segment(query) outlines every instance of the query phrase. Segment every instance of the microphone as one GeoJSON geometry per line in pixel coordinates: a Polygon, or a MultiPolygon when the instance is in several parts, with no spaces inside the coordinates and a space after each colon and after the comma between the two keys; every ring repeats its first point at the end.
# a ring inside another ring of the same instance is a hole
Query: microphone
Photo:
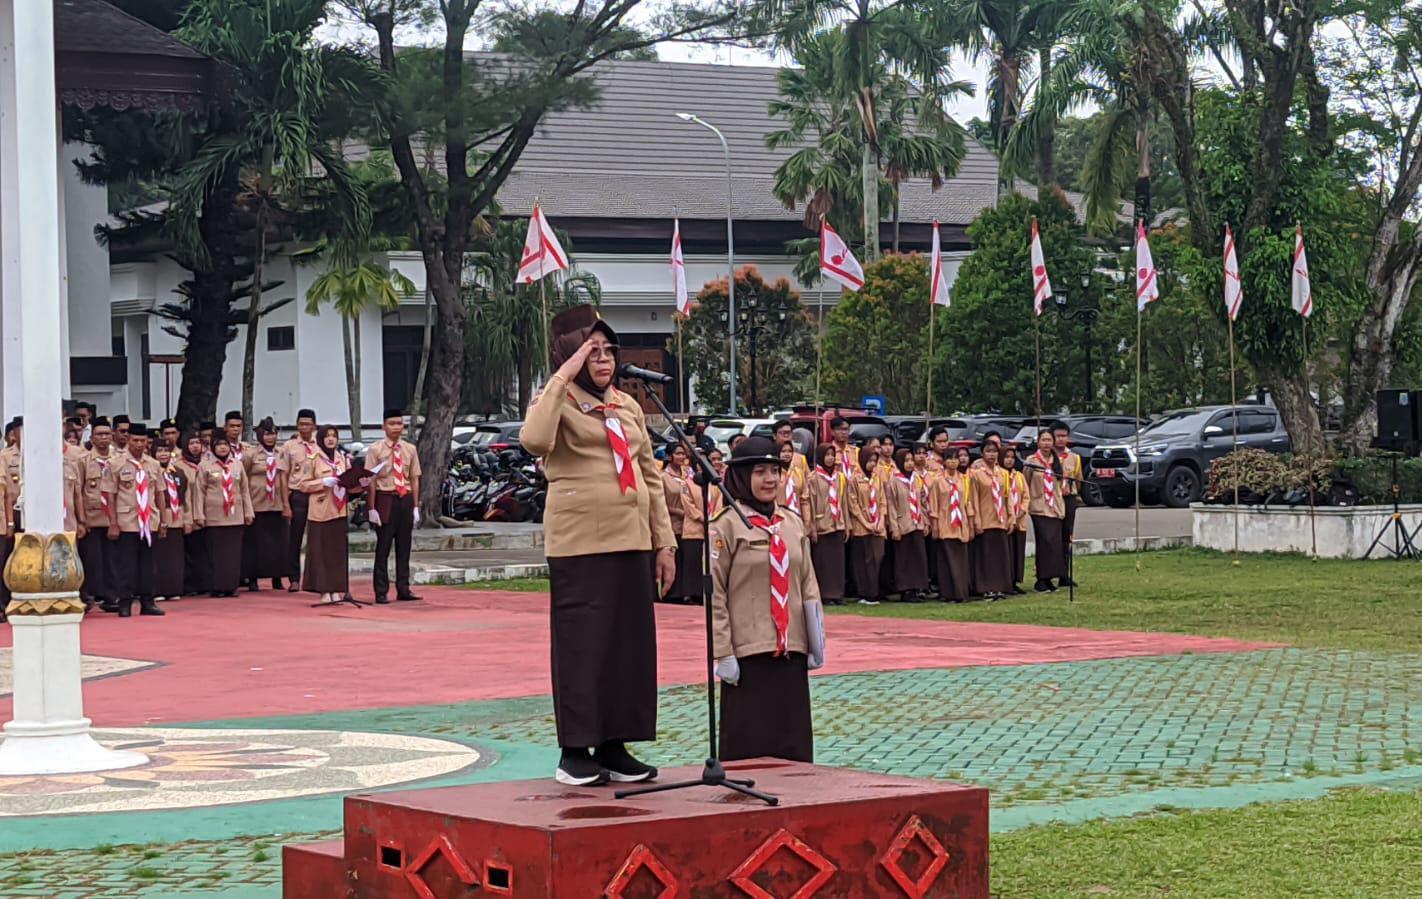
{"type": "Polygon", "coordinates": [[[647,382],[665,384],[674,381],[672,376],[662,373],[638,367],[628,363],[624,363],[617,370],[618,377],[635,378],[647,382]]]}

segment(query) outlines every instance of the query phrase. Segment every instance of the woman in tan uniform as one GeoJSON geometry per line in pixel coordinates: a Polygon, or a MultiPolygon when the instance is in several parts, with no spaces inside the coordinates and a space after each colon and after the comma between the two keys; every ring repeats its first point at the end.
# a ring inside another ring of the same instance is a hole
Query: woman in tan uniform
{"type": "Polygon", "coordinates": [[[971,595],[971,567],[969,546],[972,536],[970,517],[970,478],[960,470],[960,458],[956,452],[951,452],[942,459],[943,469],[930,483],[929,509],[932,526],[932,557],[941,599],[964,603],[971,595]]]}
{"type": "Polygon", "coordinates": [[[770,439],[754,437],[741,442],[733,452],[725,487],[750,524],[730,509],[711,524],[713,595],[713,648],[723,688],[720,692],[720,759],[728,761],[766,756],[813,762],[813,738],[808,671],[823,666],[825,647],[823,614],[808,541],[800,517],[777,504],[783,497],[783,478],[787,470],[770,439]]]}
{"type": "Polygon", "coordinates": [[[838,465],[837,452],[833,443],[823,443],[816,450],[816,468],[808,478],[806,524],[811,543],[811,555],[822,601],[832,605],[842,604],[846,586],[847,504],[846,491],[847,483],[838,465]]]}
{"type": "Polygon", "coordinates": [[[1008,477],[1008,505],[1013,526],[1010,531],[1012,559],[1012,588],[1009,592],[1014,595],[1024,595],[1020,586],[1025,576],[1025,554],[1028,529],[1030,522],[1027,481],[1017,460],[1016,447],[1007,443],[1001,447],[1002,466],[1008,477]]]}
{"type": "Polygon", "coordinates": [[[154,569],[153,593],[156,601],[178,599],[184,592],[185,558],[185,539],[193,526],[191,510],[192,500],[189,479],[182,466],[173,459],[175,451],[166,444],[161,442],[156,445],[154,455],[162,471],[158,499],[161,509],[161,519],[165,534],[155,542],[153,551],[154,569]]]}
{"type": "Polygon", "coordinates": [[[702,600],[703,557],[705,542],[705,513],[701,487],[695,483],[694,474],[686,448],[681,445],[673,445],[663,468],[662,477],[666,503],[677,542],[676,576],[665,597],[667,601],[675,603],[700,604],[702,600]]]}
{"type": "Polygon", "coordinates": [[[880,571],[884,558],[885,530],[884,513],[885,497],[881,494],[879,478],[874,475],[878,465],[877,454],[867,446],[860,451],[857,461],[862,475],[851,482],[848,489],[849,535],[849,565],[853,577],[855,590],[862,604],[877,604],[880,594],[880,571]]]}
{"type": "Polygon", "coordinates": [[[321,603],[333,603],[343,598],[349,587],[348,530],[348,495],[337,479],[349,469],[348,459],[339,448],[339,433],[335,426],[327,425],[316,430],[317,453],[303,463],[290,488],[307,495],[309,501],[306,534],[306,555],[301,589],[319,595],[321,603]]]}
{"type": "Polygon", "coordinates": [[[542,458],[549,488],[544,524],[551,588],[552,691],[558,742],[562,751],[555,778],[567,785],[646,781],[658,772],[629,754],[626,742],[655,740],[657,710],[654,599],[670,589],[675,579],[677,543],[640,404],[612,384],[619,353],[616,334],[589,305],[561,312],[551,323],[554,373],[527,411],[520,441],[531,454],[542,458]]]}
{"type": "Polygon", "coordinates": [[[287,478],[283,469],[282,454],[277,444],[277,433],[273,420],[269,417],[262,420],[256,428],[257,444],[246,448],[240,462],[246,468],[247,486],[253,511],[253,521],[244,538],[244,579],[249,591],[259,591],[259,579],[270,578],[274,590],[283,590],[282,578],[286,568],[287,526],[284,510],[287,478]]]}
{"type": "Polygon", "coordinates": [[[903,600],[912,602],[921,601],[929,586],[925,531],[928,518],[923,506],[923,499],[919,483],[915,480],[911,450],[902,447],[893,454],[896,469],[888,485],[887,521],[888,535],[894,545],[893,558],[893,587],[903,600]]]}
{"type": "Polygon", "coordinates": [[[1030,515],[1034,531],[1036,580],[1034,586],[1035,592],[1048,592],[1056,589],[1052,579],[1067,577],[1064,546],[1067,482],[1062,479],[1062,462],[1055,452],[1054,433],[1044,428],[1038,435],[1038,450],[1029,458],[1030,515]]]}
{"type": "Polygon", "coordinates": [[[223,434],[217,433],[212,436],[212,458],[200,464],[197,479],[197,502],[194,509],[194,524],[203,527],[209,566],[208,590],[212,596],[235,596],[241,580],[243,555],[242,548],[245,529],[252,522],[253,512],[242,466],[233,459],[228,438],[223,434]]]}
{"type": "Polygon", "coordinates": [[[1006,473],[999,465],[999,446],[994,440],[983,440],[981,465],[970,472],[970,521],[973,533],[971,547],[973,591],[989,599],[1000,599],[1011,590],[1011,543],[1010,530],[1015,527],[1009,506],[1010,483],[1006,473]]]}
{"type": "Polygon", "coordinates": [[[189,430],[180,439],[180,450],[174,462],[186,479],[191,527],[184,535],[184,575],[182,595],[195,595],[207,592],[211,566],[209,559],[207,535],[197,512],[201,497],[199,490],[199,471],[207,448],[201,435],[197,430],[189,430]]]}

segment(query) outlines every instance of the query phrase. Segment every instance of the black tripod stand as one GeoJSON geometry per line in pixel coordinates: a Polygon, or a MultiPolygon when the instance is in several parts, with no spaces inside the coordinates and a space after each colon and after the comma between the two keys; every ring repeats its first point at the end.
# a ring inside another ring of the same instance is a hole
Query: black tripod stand
{"type": "MultiPolygon", "coordinates": [[[[702,507],[708,533],[703,543],[703,559],[702,596],[705,621],[706,656],[707,668],[706,695],[708,719],[709,750],[700,779],[626,789],[615,791],[616,798],[621,799],[654,793],[703,786],[726,788],[752,797],[773,806],[778,805],[778,798],[754,789],[754,780],[729,778],[718,756],[714,644],[713,639],[710,519],[710,488],[721,484],[721,479],[704,456],[697,452],[685,432],[674,420],[659,395],[649,386],[646,391],[670,425],[674,437],[685,449],[698,470],[697,481],[702,487],[702,507]]],[[[750,528],[749,522],[735,503],[729,501],[725,504],[750,528]]]]}
{"type": "Polygon", "coordinates": [[[1391,463],[1391,488],[1393,509],[1389,517],[1373,540],[1363,559],[1370,558],[1373,551],[1381,545],[1384,538],[1391,533],[1393,537],[1393,547],[1381,546],[1393,559],[1418,559],[1422,556],[1402,521],[1402,515],[1400,511],[1400,486],[1397,470],[1399,453],[1388,453],[1391,463]]]}

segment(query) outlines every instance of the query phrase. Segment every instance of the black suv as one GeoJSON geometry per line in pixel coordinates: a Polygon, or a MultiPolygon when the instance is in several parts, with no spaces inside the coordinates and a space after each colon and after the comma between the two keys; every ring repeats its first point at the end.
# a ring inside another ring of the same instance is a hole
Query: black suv
{"type": "Polygon", "coordinates": [[[1091,454],[1092,479],[1108,505],[1123,508],[1133,504],[1138,481],[1142,502],[1161,502],[1170,507],[1182,508],[1201,498],[1212,460],[1229,453],[1235,444],[1236,418],[1238,423],[1238,446],[1282,453],[1291,451],[1291,444],[1277,411],[1270,406],[1204,406],[1171,412],[1151,422],[1137,434],[1120,441],[1100,444],[1091,454]],[[1137,439],[1140,453],[1136,458],[1137,439]]]}

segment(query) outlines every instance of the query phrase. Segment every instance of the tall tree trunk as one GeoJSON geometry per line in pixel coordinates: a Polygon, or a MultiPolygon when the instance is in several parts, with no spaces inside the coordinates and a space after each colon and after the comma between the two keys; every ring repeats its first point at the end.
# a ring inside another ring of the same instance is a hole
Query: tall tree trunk
{"type": "Polygon", "coordinates": [[[1376,392],[1387,386],[1394,360],[1393,340],[1396,329],[1409,304],[1422,273],[1422,235],[1418,235],[1407,247],[1395,249],[1393,263],[1375,272],[1370,264],[1368,277],[1372,295],[1355,326],[1343,396],[1343,420],[1338,441],[1352,455],[1365,455],[1377,433],[1376,392]]]}
{"type": "Polygon", "coordinates": [[[250,431],[253,423],[255,371],[255,363],[261,313],[262,283],[266,247],[265,208],[263,199],[259,197],[256,218],[256,235],[252,282],[245,331],[241,409],[244,427],[250,431]]]}
{"type": "Polygon", "coordinates": [[[1292,442],[1294,453],[1320,454],[1323,450],[1322,430],[1314,400],[1303,378],[1295,371],[1256,366],[1261,385],[1268,389],[1292,442]]]}
{"type": "Polygon", "coordinates": [[[197,227],[208,256],[203,265],[188,265],[193,275],[180,289],[184,297],[186,330],[185,357],[176,416],[179,426],[186,430],[205,420],[214,419],[228,344],[231,339],[230,324],[235,283],[243,276],[244,270],[238,262],[238,229],[234,222],[237,187],[236,171],[227,172],[207,198],[197,227]]]}
{"type": "Polygon", "coordinates": [[[342,315],[342,330],[347,380],[347,395],[351,437],[352,441],[360,441],[364,438],[361,429],[361,400],[360,377],[361,372],[359,310],[356,315],[348,319],[342,315]]]}
{"type": "Polygon", "coordinates": [[[418,440],[418,436],[422,428],[425,415],[425,383],[430,352],[431,330],[434,316],[433,309],[433,294],[426,289],[425,306],[425,316],[422,337],[422,347],[411,406],[411,423],[414,431],[413,439],[418,440]]]}
{"type": "Polygon", "coordinates": [[[893,229],[893,252],[898,255],[901,251],[900,240],[901,235],[900,231],[901,223],[901,200],[900,185],[896,183],[894,186],[894,196],[893,219],[892,223],[893,229]]]}
{"type": "Polygon", "coordinates": [[[862,188],[864,197],[863,210],[866,263],[876,260],[879,255],[879,230],[880,218],[878,188],[879,184],[879,163],[876,149],[870,141],[866,140],[863,147],[862,158],[862,188]]]}
{"type": "MultiPolygon", "coordinates": [[[[517,411],[519,415],[528,408],[532,396],[532,383],[534,379],[532,361],[532,355],[525,346],[518,354],[516,361],[517,378],[518,382],[517,391],[517,411]]],[[[506,394],[500,401],[501,408],[507,398],[506,394]]]]}
{"type": "MultiPolygon", "coordinates": [[[[1038,159],[1038,183],[1043,199],[1058,186],[1055,164],[1055,128],[1056,124],[1055,119],[1043,122],[1039,135],[1037,151],[1038,159]]],[[[1043,85],[1050,79],[1052,71],[1051,47],[1045,47],[1038,50],[1039,64],[1039,84],[1043,85]]]]}
{"type": "Polygon", "coordinates": [[[1149,131],[1149,112],[1147,108],[1139,108],[1136,113],[1137,123],[1136,139],[1137,157],[1137,168],[1133,199],[1136,219],[1144,222],[1146,227],[1150,229],[1152,216],[1151,167],[1151,155],[1149,131]]]}
{"type": "MultiPolygon", "coordinates": [[[[425,424],[419,436],[418,448],[422,471],[420,504],[427,510],[439,510],[441,488],[448,468],[448,456],[454,421],[458,412],[463,386],[463,355],[467,312],[456,279],[449,277],[437,263],[426,267],[428,275],[441,274],[441,278],[431,278],[430,287],[436,298],[437,322],[432,331],[429,365],[439,376],[431,379],[428,388],[428,410],[425,424]]],[[[425,514],[421,526],[436,527],[435,514],[425,514]]]]}
{"type": "Polygon", "coordinates": [[[998,186],[999,196],[1005,196],[1011,189],[1013,180],[1012,173],[1002,164],[1009,136],[1015,127],[1020,108],[1020,74],[1021,60],[1017,52],[1002,50],[997,61],[1001,111],[994,138],[996,145],[994,149],[999,161],[998,186]]]}

